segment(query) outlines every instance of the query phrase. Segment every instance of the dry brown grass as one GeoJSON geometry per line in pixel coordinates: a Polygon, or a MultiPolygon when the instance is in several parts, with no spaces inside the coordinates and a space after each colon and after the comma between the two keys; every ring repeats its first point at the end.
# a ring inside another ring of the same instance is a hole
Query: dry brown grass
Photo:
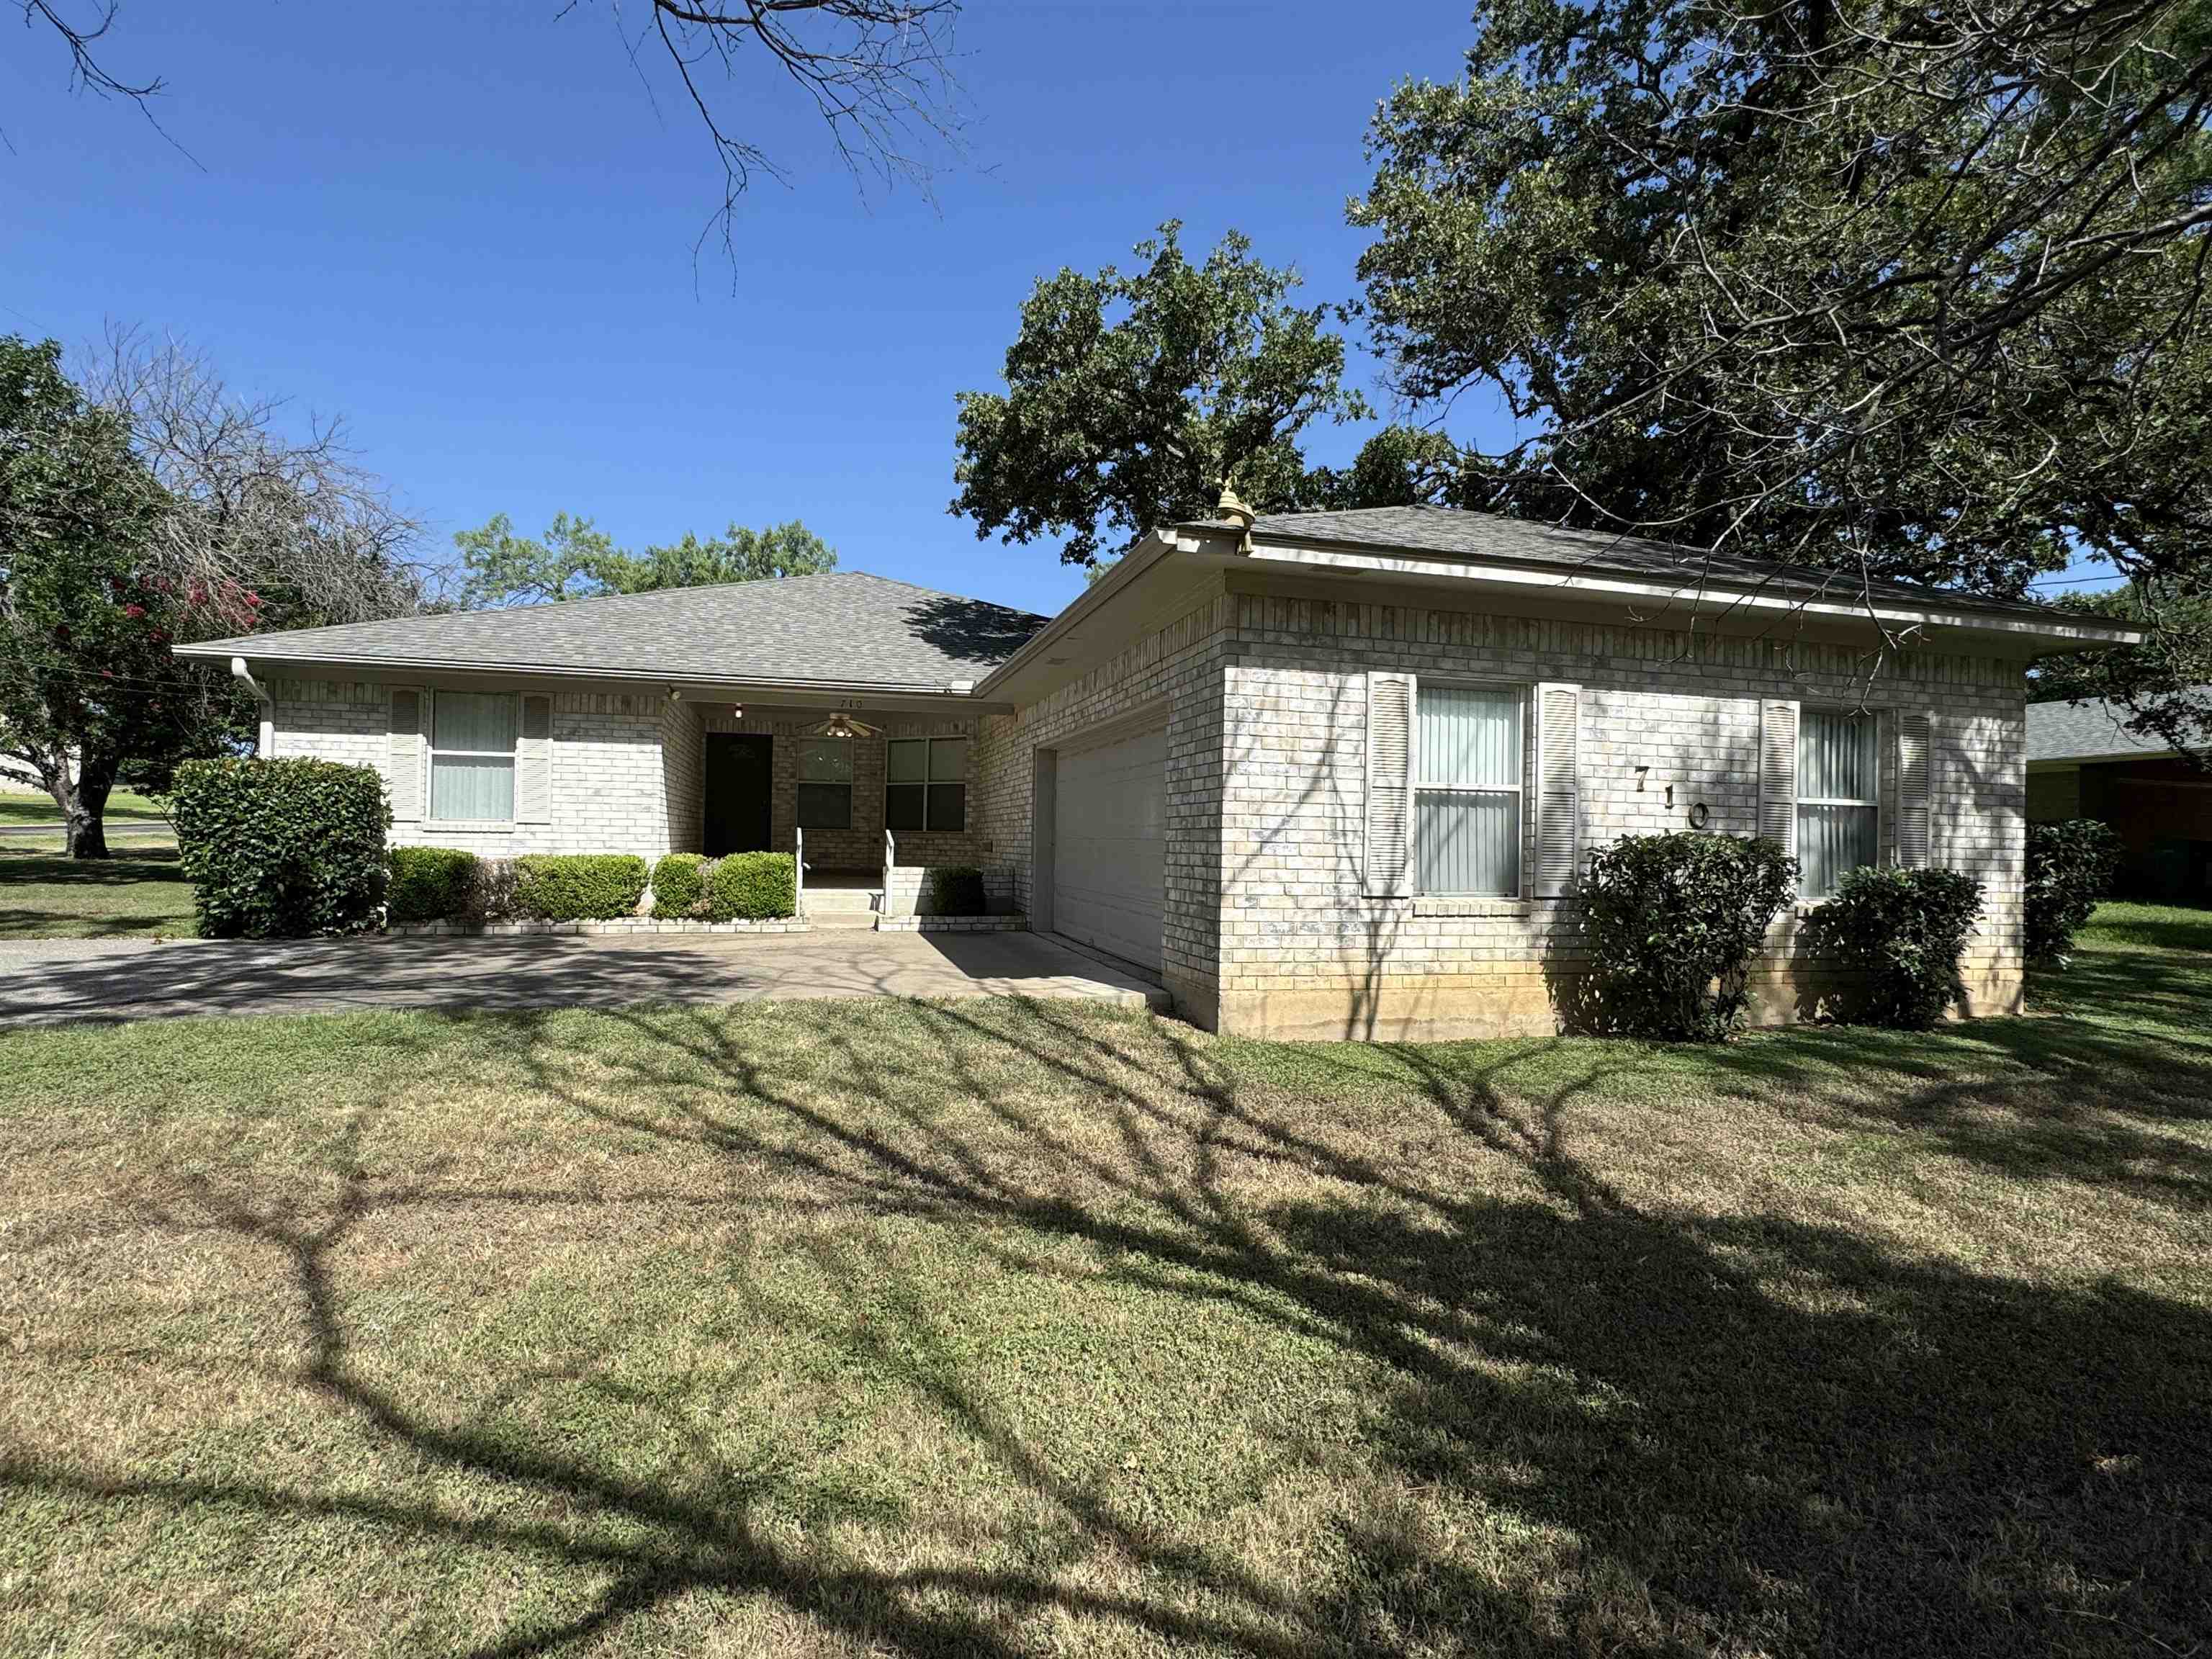
{"type": "Polygon", "coordinates": [[[1697,1052],[1574,1042],[1395,1048],[1256,1047],[1072,1005],[880,1003],[638,1012],[184,1022],[0,1037],[0,1650],[13,1653],[1410,1654],[2187,1652],[2212,1635],[2212,1047],[2201,939],[2132,938],[2118,927],[2042,998],[2047,1014],[1921,1036],[1802,1030],[1697,1052]]]}

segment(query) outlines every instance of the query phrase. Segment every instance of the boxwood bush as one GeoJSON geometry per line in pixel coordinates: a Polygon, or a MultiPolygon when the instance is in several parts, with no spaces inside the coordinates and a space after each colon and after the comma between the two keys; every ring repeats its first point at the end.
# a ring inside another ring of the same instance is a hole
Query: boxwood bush
{"type": "Polygon", "coordinates": [[[184,873],[192,882],[200,933],[211,937],[279,938],[356,932],[376,926],[386,881],[385,837],[390,817],[380,776],[374,768],[298,758],[194,760],[178,766],[171,810],[184,873]]]}
{"type": "Polygon", "coordinates": [[[1911,1030],[1927,1030],[1939,1022],[1948,1006],[1966,995],[1959,969],[1965,945],[1983,906],[1981,885],[1972,877],[1946,869],[1863,866],[1844,873],[1834,895],[1814,911],[1806,924],[1805,941],[1815,953],[1831,958],[1854,977],[1833,994],[1832,1012],[1846,1022],[1911,1030]]]}
{"type": "Polygon", "coordinates": [[[1747,976],[1769,926],[1797,890],[1797,863],[1773,841],[1686,831],[1623,838],[1593,854],[1578,896],[1589,958],[1575,1020],[1601,1031],[1669,1041],[1723,1039],[1737,1025],[1746,1001],[1747,976]]]}
{"type": "Polygon", "coordinates": [[[655,915],[668,918],[690,917],[699,909],[705,893],[708,860],[702,854],[679,852],[665,854],[653,866],[651,883],[655,915]]]}
{"type": "Polygon", "coordinates": [[[646,859],[634,854],[526,854],[516,860],[513,907],[521,915],[548,921],[611,920],[635,915],[648,883],[648,866],[646,859]]]}
{"type": "Polygon", "coordinates": [[[714,921],[780,919],[792,917],[796,912],[796,873],[793,855],[760,852],[729,854],[714,863],[706,881],[706,915],[714,921]]]}
{"type": "Polygon", "coordinates": [[[386,899],[387,919],[394,923],[439,921],[459,915],[467,908],[477,876],[477,855],[465,850],[434,847],[398,847],[392,849],[386,899]]]}
{"type": "Polygon", "coordinates": [[[934,915],[951,916],[975,916],[988,914],[988,898],[982,872],[974,866],[959,866],[934,868],[930,872],[930,904],[934,915]]]}
{"type": "Polygon", "coordinates": [[[2086,922],[2097,902],[2110,892],[2122,859],[2122,843],[2112,828],[2095,819],[2078,817],[2053,823],[2031,823],[2027,830],[2027,868],[2024,899],[2025,950],[2029,960],[2063,968],[2067,964],[2074,936],[2086,922]]]}

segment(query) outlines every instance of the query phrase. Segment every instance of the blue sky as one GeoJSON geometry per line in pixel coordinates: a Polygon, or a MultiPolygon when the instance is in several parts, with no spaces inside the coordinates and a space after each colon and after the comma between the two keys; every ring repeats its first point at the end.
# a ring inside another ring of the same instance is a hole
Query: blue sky
{"type": "MultiPolygon", "coordinates": [[[[762,106],[747,131],[788,167],[793,186],[761,182],[738,211],[736,266],[691,246],[719,196],[720,170],[667,76],[647,60],[649,98],[604,0],[560,15],[559,0],[395,0],[368,9],[240,0],[173,7],[124,0],[107,52],[115,73],[166,78],[160,118],[200,165],[178,154],[129,106],[69,93],[59,49],[10,23],[0,91],[0,328],[82,343],[110,319],[189,336],[241,387],[291,397],[297,414],[343,412],[365,461],[389,479],[444,553],[452,533],[503,509],[533,533],[558,509],[587,514],[629,545],[800,516],[837,546],[843,565],[1050,611],[1080,589],[1052,544],[1007,548],[948,515],[957,390],[994,385],[1021,299],[1038,275],[1117,259],[1163,218],[1181,217],[1194,252],[1234,226],[1270,261],[1297,263],[1316,296],[1349,297],[1361,237],[1343,223],[1344,200],[1366,181],[1361,135],[1376,103],[1399,77],[1454,76],[1471,31],[1464,3],[1343,8],[1283,0],[1084,5],[971,0],[957,33],[973,154],[942,173],[934,209],[906,191],[859,193],[819,138],[811,112],[765,74],[732,90],[762,106]]],[[[1358,432],[1315,434],[1316,459],[1349,458],[1358,432]]]]}

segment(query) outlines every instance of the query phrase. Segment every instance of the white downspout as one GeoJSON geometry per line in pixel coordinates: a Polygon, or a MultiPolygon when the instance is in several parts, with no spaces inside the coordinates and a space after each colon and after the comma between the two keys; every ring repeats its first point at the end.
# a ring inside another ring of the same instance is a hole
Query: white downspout
{"type": "Polygon", "coordinates": [[[259,708],[259,720],[257,746],[257,757],[266,759],[274,757],[273,698],[255,679],[245,658],[234,655],[231,659],[230,668],[233,677],[246,685],[258,698],[259,708]]]}

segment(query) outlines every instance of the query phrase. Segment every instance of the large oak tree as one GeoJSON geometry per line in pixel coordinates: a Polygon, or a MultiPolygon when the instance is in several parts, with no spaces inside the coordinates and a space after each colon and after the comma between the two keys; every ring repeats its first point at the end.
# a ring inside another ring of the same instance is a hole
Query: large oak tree
{"type": "Polygon", "coordinates": [[[1310,493],[1299,434],[1316,420],[1347,421],[1369,413],[1364,399],[1345,384],[1346,343],[1332,325],[1335,307],[1294,303],[1298,273],[1258,260],[1245,237],[1232,232],[1198,265],[1184,256],[1176,222],[1135,246],[1140,264],[1129,270],[1109,264],[1093,275],[1066,268],[1037,283],[1024,304],[1002,368],[1006,390],[960,392],[954,514],[972,519],[979,540],[996,532],[1016,543],[1060,536],[1063,560],[1094,568],[1152,528],[1212,515],[1226,479],[1258,510],[1289,507],[1310,493]]]}
{"type": "Polygon", "coordinates": [[[1694,544],[2016,594],[2083,557],[2110,562],[2168,608],[2203,595],[2212,512],[2212,342],[2203,306],[2212,209],[2212,9],[2201,0],[2008,0],[1965,9],[1924,1],[1490,0],[1459,82],[1399,87],[1371,130],[1376,177],[1352,217],[1377,234],[1360,265],[1374,329],[1403,396],[1435,408],[1476,386],[1504,393],[1521,441],[1461,458],[1436,493],[1531,516],[1653,533],[1694,544]]]}

